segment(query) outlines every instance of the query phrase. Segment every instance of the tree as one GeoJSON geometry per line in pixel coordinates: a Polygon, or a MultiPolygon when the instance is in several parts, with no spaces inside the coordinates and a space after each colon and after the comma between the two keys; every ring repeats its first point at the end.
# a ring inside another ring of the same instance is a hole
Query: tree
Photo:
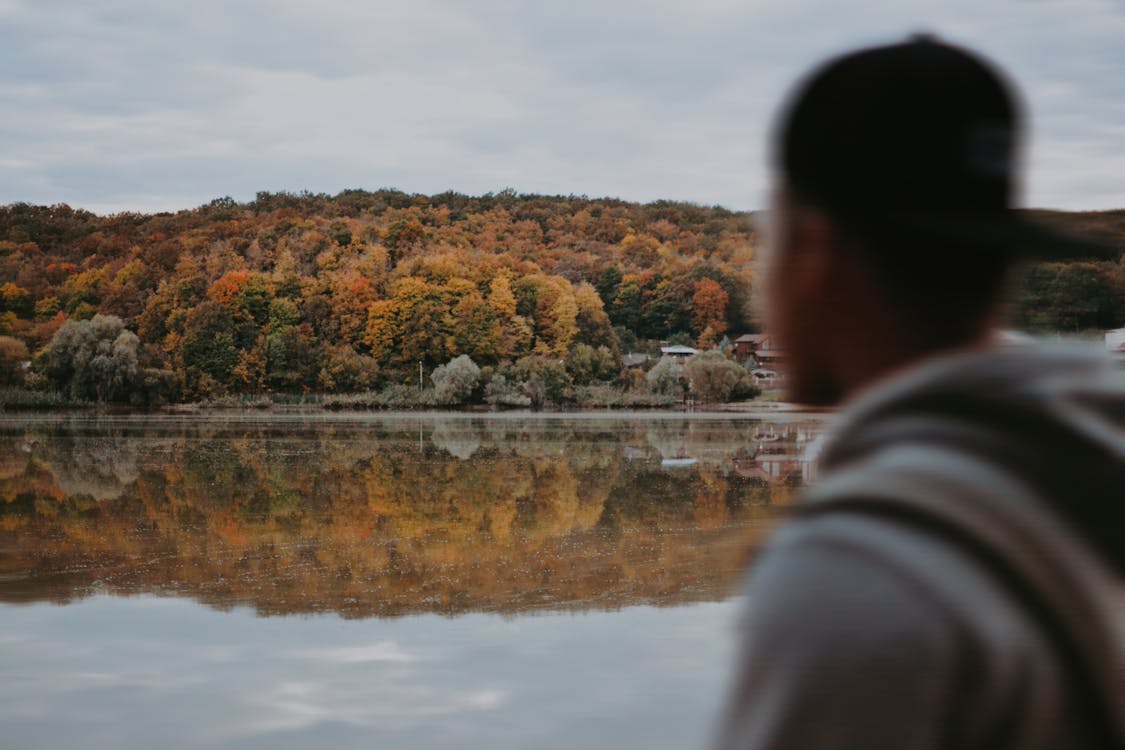
{"type": "Polygon", "coordinates": [[[697,335],[701,335],[707,328],[711,330],[712,338],[717,339],[727,330],[727,314],[728,294],[718,282],[709,278],[703,278],[695,282],[692,300],[694,310],[692,322],[693,330],[697,335]]]}
{"type": "Polygon", "coordinates": [[[25,343],[19,339],[8,336],[0,336],[0,386],[7,386],[22,385],[24,381],[24,367],[29,357],[29,352],[25,343]]]}
{"type": "Polygon", "coordinates": [[[610,317],[613,323],[634,332],[639,332],[639,326],[643,310],[644,296],[640,283],[639,277],[631,274],[623,278],[616,292],[610,311],[610,317]]]}
{"type": "Polygon", "coordinates": [[[57,387],[66,389],[73,398],[103,401],[129,401],[130,389],[137,385],[140,372],[137,356],[138,338],[134,333],[125,329],[121,320],[115,316],[96,315],[89,321],[67,321],[56,333],[46,352],[46,375],[49,381],[57,387]]]}
{"type": "Polygon", "coordinates": [[[517,361],[513,369],[513,376],[522,383],[534,409],[538,409],[548,402],[559,404],[569,401],[572,396],[572,383],[563,363],[558,358],[542,355],[530,355],[517,361]]]}
{"type": "Polygon", "coordinates": [[[1097,328],[1110,328],[1122,321],[1114,316],[1116,303],[1112,277],[1098,264],[1090,262],[1042,263],[1031,267],[1026,276],[1023,293],[1016,306],[1015,323],[1039,330],[1064,330],[1073,331],[1097,328]]]}
{"type": "Polygon", "coordinates": [[[317,376],[320,371],[320,350],[309,324],[298,325],[282,325],[268,335],[266,345],[266,380],[271,388],[284,391],[293,391],[306,390],[317,382],[317,376]]]}
{"type": "Polygon", "coordinates": [[[475,287],[470,287],[453,306],[452,315],[454,326],[454,351],[468,355],[481,362],[492,363],[497,361],[503,349],[504,331],[492,308],[481,296],[475,287]]]}
{"type": "Polygon", "coordinates": [[[497,358],[518,358],[526,354],[530,347],[533,333],[525,318],[517,313],[517,300],[511,289],[509,278],[503,275],[498,275],[491,280],[487,301],[494,318],[501,327],[502,337],[497,350],[497,358]]]}
{"type": "Polygon", "coordinates": [[[577,308],[576,325],[578,329],[574,340],[595,346],[605,346],[612,350],[617,350],[617,341],[609,317],[604,308],[604,303],[595,288],[584,281],[575,287],[574,297],[577,308]]]}
{"type": "Polygon", "coordinates": [[[27,290],[11,282],[0,285],[0,310],[12,312],[21,317],[27,317],[33,313],[34,307],[31,296],[27,290]]]}
{"type": "Polygon", "coordinates": [[[226,308],[216,302],[208,300],[193,308],[187,315],[182,343],[180,349],[183,370],[189,387],[194,387],[202,374],[223,385],[229,383],[232,371],[239,362],[239,348],[236,342],[236,326],[226,308]]]}
{"type": "Polygon", "coordinates": [[[620,370],[618,359],[608,347],[604,346],[594,347],[584,343],[579,343],[574,346],[566,360],[566,369],[575,385],[587,385],[597,381],[603,381],[610,380],[617,376],[620,370]]]}
{"type": "Polygon", "coordinates": [[[475,391],[480,381],[481,370],[468,355],[460,355],[449,362],[436,368],[431,375],[431,380],[435,385],[435,400],[441,404],[452,405],[464,403],[475,391]]]}
{"type": "Polygon", "coordinates": [[[378,382],[380,371],[378,364],[374,358],[360,354],[348,345],[325,346],[324,362],[317,379],[319,386],[329,391],[348,392],[360,391],[374,388],[378,382]]]}
{"type": "Polygon", "coordinates": [[[400,279],[395,283],[392,299],[375,302],[370,306],[364,342],[370,347],[372,354],[380,363],[402,366],[420,362],[432,367],[449,359],[455,344],[455,325],[445,288],[431,284],[422,278],[410,276],[400,279]]]}

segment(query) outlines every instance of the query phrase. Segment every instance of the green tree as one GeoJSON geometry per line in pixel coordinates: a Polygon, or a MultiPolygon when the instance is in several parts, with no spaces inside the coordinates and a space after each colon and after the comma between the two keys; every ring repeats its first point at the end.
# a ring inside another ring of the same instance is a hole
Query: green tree
{"type": "Polygon", "coordinates": [[[135,334],[125,329],[123,322],[115,316],[95,315],[91,320],[66,322],[56,333],[45,354],[47,379],[55,386],[67,390],[73,398],[103,401],[129,401],[131,389],[138,384],[141,373],[137,356],[139,340],[135,334]]]}
{"type": "Polygon", "coordinates": [[[193,308],[187,315],[181,349],[182,365],[189,388],[194,388],[199,382],[201,375],[205,375],[224,386],[229,384],[232,371],[238,363],[240,350],[236,342],[237,326],[226,308],[217,302],[208,300],[193,308]]]}
{"type": "Polygon", "coordinates": [[[1111,274],[1104,269],[1102,264],[1090,262],[1073,262],[1069,263],[1041,263],[1030,268],[1025,278],[1023,290],[1017,302],[1014,317],[1016,325],[1037,330],[1072,331],[1113,327],[1122,322],[1115,315],[1118,304],[1111,274]]]}
{"type": "Polygon", "coordinates": [[[308,390],[316,384],[320,368],[320,350],[311,328],[308,324],[296,325],[283,325],[268,334],[266,345],[266,380],[270,387],[277,390],[288,391],[308,390]]]}
{"type": "Polygon", "coordinates": [[[618,359],[608,347],[602,346],[594,347],[584,343],[577,343],[571,351],[566,360],[566,369],[575,385],[588,385],[594,382],[611,380],[617,376],[620,370],[618,359]]]}
{"type": "Polygon", "coordinates": [[[543,355],[530,355],[517,361],[512,372],[517,381],[521,383],[531,402],[531,406],[537,410],[547,403],[563,404],[571,400],[573,395],[572,382],[563,362],[555,357],[543,355]]]}

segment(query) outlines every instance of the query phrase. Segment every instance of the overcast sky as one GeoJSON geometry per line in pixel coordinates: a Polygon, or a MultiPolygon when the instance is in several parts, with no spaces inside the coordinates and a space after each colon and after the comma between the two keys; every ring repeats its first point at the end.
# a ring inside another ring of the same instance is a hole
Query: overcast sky
{"type": "Polygon", "coordinates": [[[449,189],[472,194],[502,190],[618,197],[642,201],[666,198],[745,209],[762,206],[767,182],[766,137],[776,109],[795,78],[819,59],[853,45],[891,41],[923,28],[984,51],[1020,82],[1033,117],[1024,204],[1071,209],[1125,208],[1125,3],[1120,0],[857,0],[845,3],[792,0],[740,0],[510,2],[495,0],[0,0],[0,202],[67,203],[101,212],[189,208],[224,195],[247,201],[259,190],[328,192],[386,187],[431,194],[449,189]]]}

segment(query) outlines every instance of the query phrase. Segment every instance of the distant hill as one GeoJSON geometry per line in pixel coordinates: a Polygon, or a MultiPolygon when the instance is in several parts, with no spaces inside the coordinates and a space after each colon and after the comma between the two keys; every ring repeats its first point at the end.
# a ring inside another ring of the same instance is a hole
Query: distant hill
{"type": "Polygon", "coordinates": [[[1103,259],[1118,260],[1125,251],[1125,209],[1098,211],[1070,212],[1051,210],[1034,209],[1025,212],[1034,220],[1102,246],[1103,250],[1099,255],[1103,259]]]}
{"type": "MultiPolygon", "coordinates": [[[[89,320],[98,314],[120,318],[120,324],[101,323],[100,336],[134,332],[135,365],[192,398],[230,393],[343,391],[416,381],[419,363],[428,370],[464,353],[492,372],[539,379],[547,362],[567,361],[567,378],[602,380],[618,375],[618,355],[666,340],[710,346],[725,335],[753,330],[755,233],[749,213],[671,201],[638,204],[604,197],[523,195],[510,191],[473,197],[452,192],[429,196],[390,190],[348,190],[337,195],[262,193],[245,204],[226,198],[177,213],[97,215],[65,206],[0,206],[0,338],[9,336],[0,356],[25,349],[37,357],[32,380],[75,379],[72,363],[46,361],[45,348],[67,321],[89,320]]],[[[1125,324],[1125,211],[1070,213],[1037,211],[1035,216],[1089,236],[1110,249],[1099,258],[1034,267],[1016,304],[1017,324],[1048,331],[1105,328],[1125,324]]],[[[114,358],[112,343],[88,346],[77,338],[73,356],[114,358]]]]}

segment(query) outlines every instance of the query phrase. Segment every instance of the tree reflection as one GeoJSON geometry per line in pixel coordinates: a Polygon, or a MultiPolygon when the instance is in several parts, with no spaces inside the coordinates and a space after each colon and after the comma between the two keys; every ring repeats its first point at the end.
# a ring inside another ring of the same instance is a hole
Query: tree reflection
{"type": "Polygon", "coordinates": [[[764,426],[746,420],[495,418],[422,417],[352,420],[284,421],[156,420],[99,424],[94,420],[9,427],[0,436],[0,601],[69,600],[94,592],[183,594],[222,608],[245,603],[266,614],[336,611],[347,617],[624,606],[633,603],[667,604],[725,597],[744,562],[806,475],[799,454],[820,426],[814,420],[769,425],[769,445],[754,441],[764,426]],[[694,459],[668,467],[670,457],[694,459]]]}

